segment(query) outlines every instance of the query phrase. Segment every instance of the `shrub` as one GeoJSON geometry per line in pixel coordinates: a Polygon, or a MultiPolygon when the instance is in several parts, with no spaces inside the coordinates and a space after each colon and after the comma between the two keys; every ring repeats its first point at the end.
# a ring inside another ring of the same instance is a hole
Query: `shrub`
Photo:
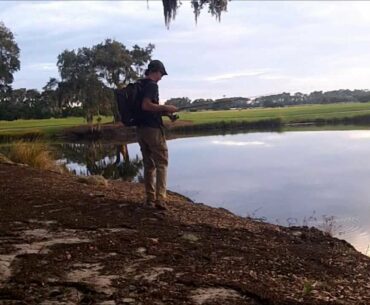
{"type": "Polygon", "coordinates": [[[28,141],[30,142],[23,141],[19,141],[11,145],[9,150],[8,157],[12,162],[26,164],[32,167],[41,169],[62,171],[61,167],[57,165],[47,144],[42,142],[36,141],[28,141]]]}

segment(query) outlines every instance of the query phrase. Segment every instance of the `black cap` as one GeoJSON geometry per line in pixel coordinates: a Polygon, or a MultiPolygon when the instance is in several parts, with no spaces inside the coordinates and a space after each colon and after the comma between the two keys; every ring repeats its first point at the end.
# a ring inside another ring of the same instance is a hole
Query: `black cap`
{"type": "Polygon", "coordinates": [[[148,67],[148,71],[152,72],[150,71],[156,72],[158,71],[162,73],[162,75],[168,75],[162,62],[158,60],[153,60],[149,63],[148,67]]]}

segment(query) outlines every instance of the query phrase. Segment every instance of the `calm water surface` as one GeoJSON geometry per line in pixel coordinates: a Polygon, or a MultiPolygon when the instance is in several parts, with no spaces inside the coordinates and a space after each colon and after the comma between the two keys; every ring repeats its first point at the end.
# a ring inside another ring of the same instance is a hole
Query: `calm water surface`
{"type": "MultiPolygon", "coordinates": [[[[308,225],[318,227],[348,241],[363,253],[370,254],[370,171],[370,131],[323,131],[317,132],[257,133],[177,139],[169,141],[170,161],[168,177],[168,188],[189,197],[197,202],[202,202],[215,207],[223,207],[239,215],[261,218],[269,222],[285,225],[308,225]]],[[[69,145],[63,145],[63,158],[69,168],[80,174],[101,173],[116,162],[123,172],[129,168],[130,173],[127,177],[139,180],[143,170],[140,162],[141,154],[137,144],[128,144],[128,153],[132,163],[125,162],[120,148],[116,146],[103,146],[95,144],[94,153],[89,147],[79,146],[86,157],[92,155],[94,160],[84,161],[80,151],[78,161],[70,151],[64,154],[69,145]]],[[[110,175],[111,169],[104,174],[110,175]]]]}

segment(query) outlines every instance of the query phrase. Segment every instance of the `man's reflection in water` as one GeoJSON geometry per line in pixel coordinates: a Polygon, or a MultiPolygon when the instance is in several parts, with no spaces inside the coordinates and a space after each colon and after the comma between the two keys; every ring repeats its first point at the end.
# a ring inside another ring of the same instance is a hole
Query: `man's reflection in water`
{"type": "Polygon", "coordinates": [[[123,157],[123,161],[125,162],[129,162],[129,154],[127,144],[116,145],[116,159],[115,163],[118,164],[121,162],[121,154],[123,157]]]}

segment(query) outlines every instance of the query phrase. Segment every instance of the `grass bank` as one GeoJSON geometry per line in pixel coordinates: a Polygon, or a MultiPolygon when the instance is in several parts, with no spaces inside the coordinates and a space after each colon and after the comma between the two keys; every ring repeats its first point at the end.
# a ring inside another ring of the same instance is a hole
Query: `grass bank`
{"type": "MultiPolygon", "coordinates": [[[[327,125],[347,125],[366,126],[370,125],[370,102],[366,103],[343,103],[323,105],[313,105],[293,106],[281,108],[265,108],[238,110],[186,112],[180,112],[180,121],[172,128],[173,132],[179,133],[196,132],[208,132],[212,130],[224,131],[245,130],[274,130],[289,126],[294,126],[302,124],[327,125]]],[[[51,137],[70,127],[76,126],[87,125],[86,121],[82,118],[74,117],[61,119],[32,120],[0,121],[0,140],[20,138],[30,138],[51,137]]],[[[112,117],[102,117],[101,124],[112,122],[112,117]]],[[[94,118],[94,123],[97,123],[97,118],[94,118]]]]}
{"type": "MultiPolygon", "coordinates": [[[[83,125],[88,125],[85,119],[81,117],[70,117],[68,118],[59,118],[57,119],[53,118],[49,119],[31,120],[0,121],[0,140],[23,138],[31,139],[40,138],[45,136],[50,137],[60,132],[66,128],[83,125]]],[[[106,116],[102,116],[101,124],[112,122],[112,117],[106,116]]],[[[97,117],[94,117],[94,124],[98,123],[97,122],[97,117]]]]}
{"type": "Polygon", "coordinates": [[[188,125],[181,125],[170,128],[170,131],[179,134],[185,134],[189,133],[194,134],[205,134],[212,133],[216,131],[226,132],[226,131],[231,133],[236,132],[243,130],[248,130],[271,131],[280,131],[283,125],[281,119],[277,118],[272,119],[265,119],[253,121],[249,121],[243,120],[239,121],[235,120],[229,121],[219,121],[188,125]]]}
{"type": "Polygon", "coordinates": [[[347,118],[366,115],[370,115],[370,102],[368,103],[343,103],[323,105],[311,105],[293,106],[281,108],[263,108],[239,110],[217,111],[206,111],[181,113],[180,118],[183,120],[189,120],[196,124],[203,124],[223,121],[227,122],[234,121],[254,121],[274,119],[281,119],[284,124],[303,122],[312,122],[318,119],[326,120],[331,119],[336,119],[347,118]]]}
{"type": "Polygon", "coordinates": [[[182,113],[180,117],[183,120],[194,123],[181,126],[176,126],[171,130],[176,133],[191,133],[208,132],[216,130],[223,132],[231,132],[241,130],[259,130],[263,131],[268,130],[277,131],[288,128],[291,129],[310,126],[313,127],[323,128],[323,126],[343,126],[370,126],[370,103],[337,103],[339,104],[321,105],[313,105],[293,106],[281,108],[271,108],[219,111],[212,111],[190,112],[182,113]]]}

